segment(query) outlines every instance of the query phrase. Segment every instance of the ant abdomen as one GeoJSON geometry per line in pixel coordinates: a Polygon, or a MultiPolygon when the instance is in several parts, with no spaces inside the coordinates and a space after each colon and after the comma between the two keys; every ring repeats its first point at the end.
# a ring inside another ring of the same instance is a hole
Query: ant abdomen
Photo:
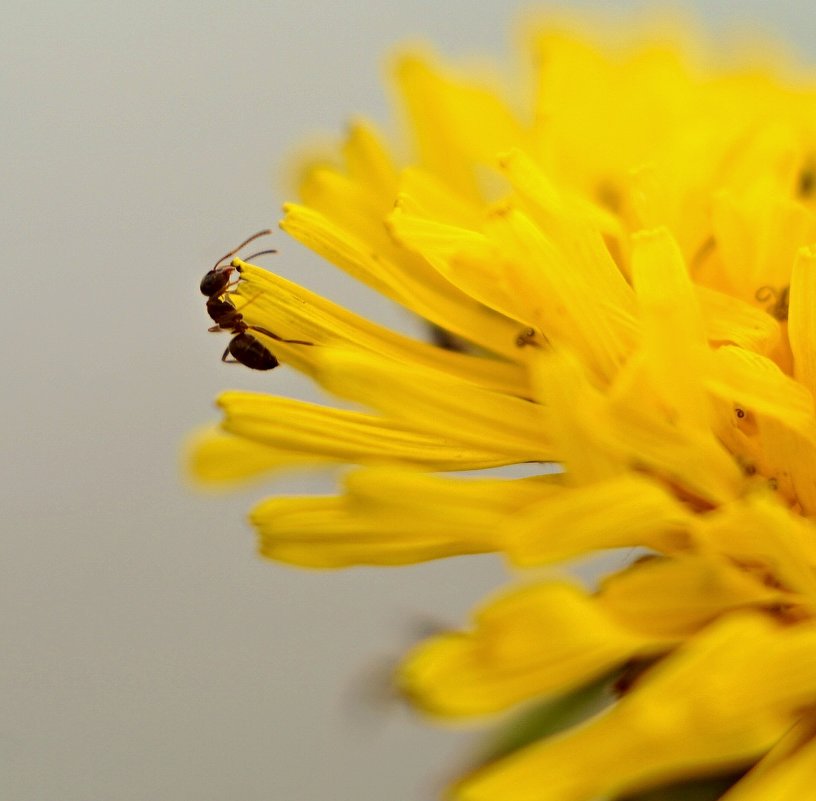
{"type": "Polygon", "coordinates": [[[279,364],[275,356],[257,339],[244,331],[233,336],[221,360],[225,361],[228,353],[238,362],[251,369],[258,370],[268,370],[276,368],[279,364]]]}

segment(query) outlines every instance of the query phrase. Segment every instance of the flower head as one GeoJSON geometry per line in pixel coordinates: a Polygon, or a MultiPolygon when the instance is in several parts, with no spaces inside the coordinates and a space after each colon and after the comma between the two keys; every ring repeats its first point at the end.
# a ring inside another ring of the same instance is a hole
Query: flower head
{"type": "Polygon", "coordinates": [[[299,202],[287,204],[281,226],[289,235],[431,324],[438,340],[428,344],[388,330],[239,258],[231,263],[240,280],[229,295],[249,336],[358,411],[245,392],[222,394],[223,423],[196,445],[193,466],[203,480],[241,478],[289,465],[350,464],[337,496],[270,498],[251,512],[263,556],[301,566],[395,565],[463,554],[495,551],[515,569],[519,584],[485,603],[466,630],[438,635],[413,649],[397,678],[411,701],[431,715],[461,719],[503,715],[600,685],[612,688],[605,709],[581,725],[541,726],[526,740],[462,779],[451,791],[461,801],[586,801],[709,776],[743,777],[726,793],[728,801],[804,798],[811,790],[816,753],[816,457],[816,81],[793,83],[756,69],[705,71],[690,67],[677,47],[653,44],[612,55],[580,38],[544,31],[531,37],[535,86],[531,107],[516,112],[497,92],[413,53],[396,62],[396,82],[412,142],[412,157],[398,161],[370,123],[353,125],[334,165],[313,166],[303,175],[299,202]],[[643,555],[605,578],[594,592],[528,571],[612,548],[640,548],[643,555]],[[540,466],[525,478],[448,474],[520,463],[540,466]]]}

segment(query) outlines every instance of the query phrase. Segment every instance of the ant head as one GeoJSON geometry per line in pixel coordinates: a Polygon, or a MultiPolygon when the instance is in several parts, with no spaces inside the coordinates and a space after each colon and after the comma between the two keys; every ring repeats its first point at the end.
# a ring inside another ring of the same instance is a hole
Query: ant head
{"type": "Polygon", "coordinates": [[[222,293],[226,288],[229,282],[230,275],[234,268],[228,265],[220,267],[216,266],[206,273],[202,279],[200,285],[200,290],[202,294],[208,297],[213,297],[222,293]]]}
{"type": "MultiPolygon", "coordinates": [[[[205,296],[212,297],[224,292],[229,282],[230,275],[235,268],[230,264],[223,264],[245,246],[256,239],[272,233],[271,229],[265,229],[250,237],[217,261],[201,280],[200,289],[205,296]]],[[[271,251],[262,251],[254,254],[251,258],[271,251]]]]}

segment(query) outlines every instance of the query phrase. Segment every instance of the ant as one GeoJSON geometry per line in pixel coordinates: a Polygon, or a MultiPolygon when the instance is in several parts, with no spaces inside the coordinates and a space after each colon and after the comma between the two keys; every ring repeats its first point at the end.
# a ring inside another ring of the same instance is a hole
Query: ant
{"type": "MultiPolygon", "coordinates": [[[[215,266],[205,274],[200,283],[201,292],[209,297],[206,304],[208,313],[216,324],[208,330],[213,331],[228,331],[235,334],[222,355],[222,361],[226,362],[229,354],[236,361],[251,369],[260,370],[271,370],[279,365],[277,358],[256,338],[247,332],[253,329],[273,339],[291,344],[314,345],[310,342],[284,339],[268,330],[257,326],[249,326],[231,301],[226,298],[232,271],[238,268],[222,263],[250,242],[272,232],[268,229],[255,234],[216,262],[215,266]]],[[[267,250],[254,254],[249,258],[268,253],[275,253],[275,250],[267,250]]]]}

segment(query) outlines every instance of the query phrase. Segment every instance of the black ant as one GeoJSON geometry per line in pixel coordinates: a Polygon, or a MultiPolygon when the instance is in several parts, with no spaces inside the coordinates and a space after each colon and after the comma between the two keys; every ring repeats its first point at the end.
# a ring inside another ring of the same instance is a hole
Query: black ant
{"type": "MultiPolygon", "coordinates": [[[[254,330],[276,340],[292,344],[314,345],[310,342],[285,339],[259,326],[249,326],[243,319],[242,315],[227,297],[231,273],[235,269],[231,264],[223,265],[224,261],[232,256],[248,243],[264,235],[270,234],[271,230],[264,230],[247,239],[243,243],[220,259],[211,270],[206,273],[200,284],[201,292],[209,297],[206,304],[208,313],[216,324],[208,330],[213,331],[228,331],[235,334],[222,355],[222,361],[227,361],[227,356],[231,355],[235,361],[255,370],[269,370],[278,366],[278,360],[259,340],[246,332],[254,330]]],[[[267,250],[254,254],[248,258],[277,251],[267,250]]]]}

